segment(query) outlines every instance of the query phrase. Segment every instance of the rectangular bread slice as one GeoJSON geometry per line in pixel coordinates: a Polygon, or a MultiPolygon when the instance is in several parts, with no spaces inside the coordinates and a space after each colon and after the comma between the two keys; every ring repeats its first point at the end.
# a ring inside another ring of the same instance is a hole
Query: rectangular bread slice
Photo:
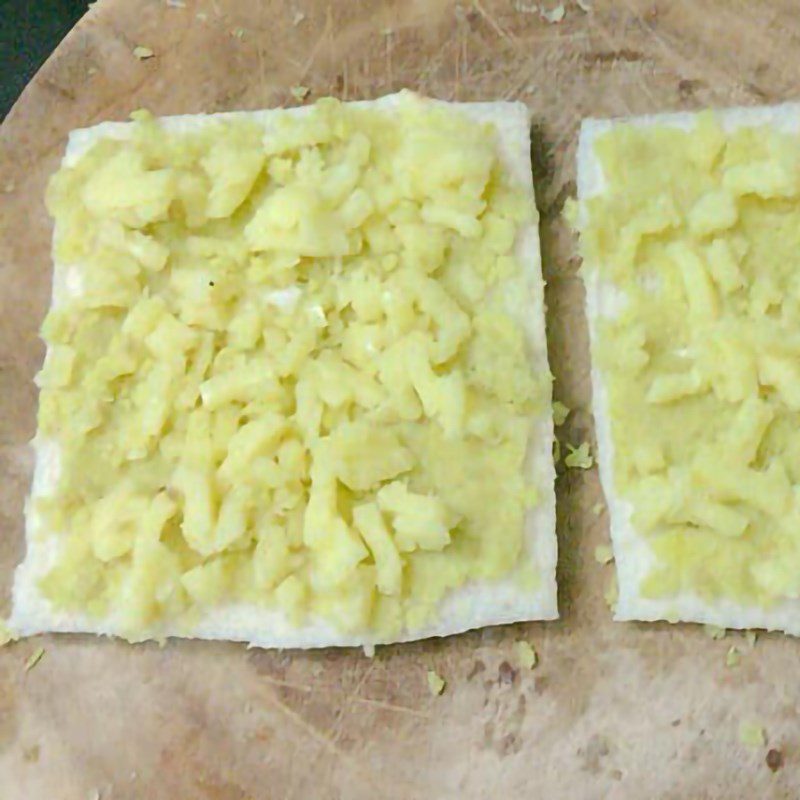
{"type": "MultiPolygon", "coordinates": [[[[535,422],[526,463],[539,500],[526,516],[523,561],[534,568],[539,578],[535,589],[524,588],[516,577],[468,584],[446,595],[437,618],[418,630],[409,631],[396,638],[400,641],[448,635],[479,627],[528,620],[543,620],[557,618],[555,567],[557,555],[555,525],[554,470],[552,461],[553,427],[549,407],[535,422]]],[[[259,647],[308,648],[331,646],[369,646],[384,642],[370,634],[343,633],[324,620],[314,620],[296,628],[282,612],[239,603],[209,609],[191,632],[167,629],[162,635],[240,641],[259,647]]],[[[40,531],[36,513],[29,503],[26,516],[27,555],[15,574],[11,627],[23,636],[46,632],[83,632],[111,635],[123,634],[113,616],[102,620],[54,609],[39,590],[38,582],[55,561],[59,543],[45,531],[40,531]]],[[[529,114],[521,103],[479,103],[445,104],[480,123],[491,122],[497,129],[500,160],[509,174],[533,195],[529,149],[529,114]]],[[[532,366],[538,374],[548,374],[543,288],[537,223],[532,221],[518,236],[515,246],[519,260],[532,279],[532,302],[522,323],[527,336],[532,366]]],[[[249,118],[269,129],[281,115],[304,115],[309,107],[213,115],[188,115],[161,120],[169,131],[193,131],[218,118],[249,118]]],[[[108,137],[125,138],[130,132],[130,124],[110,122],[72,132],[63,163],[71,165],[98,140],[108,137]]],[[[59,472],[59,449],[37,437],[34,442],[37,458],[31,498],[45,497],[50,491],[59,472]]],[[[65,265],[54,264],[53,303],[57,303],[67,279],[65,265]]],[[[389,111],[398,103],[399,94],[359,104],[389,111]]]]}
{"type": "MultiPolygon", "coordinates": [[[[598,266],[585,260],[582,273],[586,291],[586,304],[592,355],[591,379],[600,477],[608,508],[618,584],[618,596],[614,616],[615,620],[670,621],[688,621],[735,629],[762,628],[800,635],[800,600],[788,599],[768,605],[739,603],[726,598],[706,599],[696,592],[683,589],[676,594],[666,597],[644,596],[641,587],[656,561],[649,538],[633,524],[633,504],[622,496],[615,485],[614,463],[615,443],[612,436],[611,413],[607,380],[599,359],[602,321],[616,316],[626,303],[625,293],[616,285],[600,276],[598,266]]],[[[617,126],[665,127],[688,130],[697,125],[698,113],[680,112],[613,119],[584,119],[581,128],[577,155],[578,229],[586,222],[586,210],[581,205],[590,198],[602,196],[606,188],[606,179],[594,145],[599,137],[617,126]]],[[[746,127],[765,126],[782,133],[797,134],[800,130],[800,104],[789,103],[768,107],[736,107],[713,111],[726,134],[746,127]]]]}

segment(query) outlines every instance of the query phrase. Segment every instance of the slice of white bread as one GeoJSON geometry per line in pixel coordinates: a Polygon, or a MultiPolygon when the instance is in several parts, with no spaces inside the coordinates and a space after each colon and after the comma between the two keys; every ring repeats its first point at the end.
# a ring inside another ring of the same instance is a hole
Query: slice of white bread
{"type": "MultiPolygon", "coordinates": [[[[765,628],[800,635],[800,600],[788,601],[767,608],[742,605],[728,600],[708,601],[693,593],[683,592],[676,596],[660,599],[642,597],[639,587],[654,563],[654,557],[647,538],[637,531],[632,522],[632,505],[620,496],[615,488],[613,467],[614,453],[607,389],[603,372],[598,367],[598,325],[604,317],[613,317],[625,301],[624,294],[612,284],[601,280],[593,264],[585,264],[583,272],[592,355],[593,410],[595,421],[600,476],[608,507],[619,590],[615,613],[615,620],[658,620],[699,622],[726,628],[765,628]]],[[[578,197],[582,201],[603,193],[605,184],[602,167],[594,149],[596,138],[616,125],[665,126],[688,129],[696,123],[697,114],[685,112],[605,120],[585,119],[582,124],[577,155],[578,197]]],[[[748,126],[770,126],[787,133],[800,132],[800,104],[783,104],[769,107],[723,109],[715,113],[726,131],[748,126]]]]}
{"type": "MultiPolygon", "coordinates": [[[[555,567],[557,556],[555,521],[554,469],[552,459],[553,427],[549,407],[535,421],[526,464],[539,499],[526,518],[524,564],[533,567],[539,578],[533,591],[516,574],[500,581],[473,583],[451,592],[443,601],[438,616],[422,629],[407,631],[391,641],[403,641],[452,634],[479,627],[528,620],[555,619],[557,615],[555,567]]],[[[366,647],[384,642],[368,634],[345,634],[321,619],[295,628],[282,612],[240,604],[214,608],[190,631],[166,627],[158,635],[243,641],[255,646],[308,648],[357,645],[366,647]]],[[[113,615],[101,620],[54,609],[38,590],[38,582],[57,558],[59,541],[43,529],[30,503],[26,515],[27,556],[16,572],[13,594],[13,610],[9,625],[22,636],[45,632],[83,632],[112,635],[124,632],[113,615]]],[[[490,122],[496,127],[499,157],[510,175],[533,196],[530,156],[529,113],[521,103],[481,103],[445,104],[479,122],[490,122]]],[[[530,272],[532,289],[527,314],[521,320],[529,340],[531,367],[539,376],[548,372],[542,275],[537,223],[533,222],[519,234],[515,249],[523,267],[530,272]]],[[[308,114],[309,107],[286,110],[280,109],[219,115],[188,115],[162,119],[168,130],[185,131],[196,129],[217,118],[235,116],[250,118],[268,129],[281,114],[308,114]]],[[[130,124],[111,122],[71,132],[64,162],[71,165],[99,139],[129,136],[130,124]]],[[[34,442],[37,456],[31,498],[48,495],[59,473],[59,449],[38,438],[34,442]]],[[[53,304],[71,290],[69,276],[63,265],[54,264],[53,304]]],[[[401,100],[399,94],[358,104],[390,111],[401,100]]],[[[414,102],[441,102],[414,97],[414,102]]]]}

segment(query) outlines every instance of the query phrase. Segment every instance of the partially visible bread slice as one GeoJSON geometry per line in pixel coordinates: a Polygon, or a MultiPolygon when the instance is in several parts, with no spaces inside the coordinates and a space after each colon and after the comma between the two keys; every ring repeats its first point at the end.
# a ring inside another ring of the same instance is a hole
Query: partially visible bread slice
{"type": "MultiPolygon", "coordinates": [[[[612,283],[601,280],[595,264],[585,263],[583,269],[592,356],[591,380],[600,477],[608,507],[619,592],[614,615],[615,620],[657,620],[698,622],[726,628],[762,628],[800,635],[800,600],[786,601],[768,608],[742,605],[728,600],[709,601],[692,592],[682,592],[675,596],[655,599],[642,596],[640,586],[654,564],[654,557],[647,537],[637,530],[632,521],[633,506],[616,490],[614,476],[614,452],[608,394],[605,375],[598,365],[599,326],[603,319],[615,316],[626,300],[624,293],[612,283]]],[[[617,125],[662,126],[689,129],[697,123],[697,113],[682,112],[603,120],[587,119],[582,122],[577,157],[578,200],[583,201],[603,193],[606,186],[602,166],[595,152],[597,138],[617,125]]],[[[786,133],[800,132],[800,104],[790,103],[768,107],[744,108],[735,107],[714,112],[725,130],[765,125],[786,133]]]]}

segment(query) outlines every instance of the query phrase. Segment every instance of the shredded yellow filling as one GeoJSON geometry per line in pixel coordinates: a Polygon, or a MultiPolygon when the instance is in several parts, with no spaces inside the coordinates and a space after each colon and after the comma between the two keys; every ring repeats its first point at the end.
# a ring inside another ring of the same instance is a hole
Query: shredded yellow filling
{"type": "Polygon", "coordinates": [[[446,593],[470,580],[503,577],[520,561],[524,515],[532,497],[523,468],[534,413],[546,413],[550,375],[532,375],[523,325],[532,290],[513,253],[517,231],[535,215],[529,194],[511,184],[498,159],[496,130],[458,114],[407,100],[391,114],[323,100],[306,117],[283,116],[268,132],[250,120],[214,121],[192,132],[176,132],[139,112],[128,139],[104,139],[52,179],[47,202],[56,221],[57,302],[42,327],[49,353],[40,376],[39,437],[59,445],[60,476],[52,494],[37,501],[47,529],[58,533],[60,558],[40,586],[56,607],[118,617],[134,638],[167,621],[190,627],[206,609],[237,600],[281,609],[298,624],[317,614],[345,630],[371,629],[385,635],[428,621],[446,593]]]}
{"type": "Polygon", "coordinates": [[[617,310],[600,322],[598,352],[608,388],[617,490],[633,504],[635,529],[649,537],[657,564],[640,588],[645,596],[662,597],[689,590],[706,599],[727,598],[747,604],[767,605],[800,596],[800,269],[800,138],[763,127],[724,132],[711,113],[701,115],[693,128],[617,126],[596,140],[596,149],[606,180],[604,192],[584,202],[581,243],[586,261],[599,271],[599,281],[618,293],[617,310]]]}

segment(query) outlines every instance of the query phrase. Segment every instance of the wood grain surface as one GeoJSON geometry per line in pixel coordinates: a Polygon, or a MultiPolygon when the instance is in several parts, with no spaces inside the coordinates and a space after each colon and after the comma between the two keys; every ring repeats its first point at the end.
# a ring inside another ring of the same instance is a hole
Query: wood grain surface
{"type": "MultiPolygon", "coordinates": [[[[595,563],[592,550],[609,536],[597,474],[594,470],[562,472],[558,480],[560,621],[485,630],[440,641],[383,648],[370,660],[357,651],[267,652],[232,644],[189,642],[136,646],[84,636],[45,637],[0,649],[0,796],[3,800],[170,799],[410,800],[416,798],[655,798],[672,799],[798,798],[800,789],[800,641],[763,634],[752,651],[739,633],[715,642],[697,626],[614,624],[602,596],[612,568],[595,563]],[[541,665],[526,673],[514,666],[513,643],[521,637],[535,644],[541,665]],[[753,750],[738,742],[738,725],[743,720],[763,724],[769,743],[753,750]],[[433,667],[448,680],[442,697],[430,696],[424,676],[433,667]],[[733,643],[744,651],[739,668],[725,667],[725,652],[733,643]],[[41,645],[46,651],[38,666],[25,673],[24,662],[41,645]]],[[[733,104],[759,104],[797,98],[800,75],[800,9],[797,2],[730,0],[595,0],[589,13],[566,1],[564,20],[552,25],[532,11],[533,3],[508,0],[274,0],[98,0],[42,69],[3,124],[0,146],[0,584],[5,598],[24,547],[22,511],[30,474],[36,398],[32,379],[44,351],[36,335],[49,298],[51,225],[42,202],[47,177],[58,165],[69,129],[124,117],[141,106],[160,114],[259,108],[293,103],[290,86],[307,85],[315,97],[371,98],[406,86],[442,99],[522,99],[533,112],[534,161],[548,302],[549,342],[556,396],[577,410],[559,435],[573,444],[593,437],[584,302],[573,238],[559,216],[565,200],[575,192],[575,140],[581,118],[733,104]],[[131,52],[137,44],[153,49],[154,57],[140,62],[131,52]]]]}

